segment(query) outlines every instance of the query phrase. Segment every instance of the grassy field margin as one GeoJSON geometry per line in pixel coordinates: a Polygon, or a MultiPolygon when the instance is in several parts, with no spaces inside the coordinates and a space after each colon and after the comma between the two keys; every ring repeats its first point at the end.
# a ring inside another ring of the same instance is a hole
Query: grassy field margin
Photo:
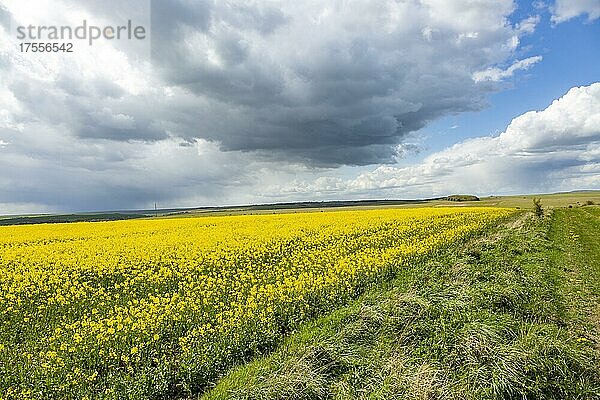
{"type": "Polygon", "coordinates": [[[406,270],[387,286],[367,293],[350,305],[309,324],[286,340],[274,353],[234,370],[202,398],[207,399],[426,399],[479,399],[530,398],[543,399],[600,398],[600,362],[597,331],[600,263],[598,237],[600,217],[599,208],[586,207],[567,210],[556,210],[552,216],[538,219],[523,211],[509,221],[465,243],[449,248],[406,270]]]}

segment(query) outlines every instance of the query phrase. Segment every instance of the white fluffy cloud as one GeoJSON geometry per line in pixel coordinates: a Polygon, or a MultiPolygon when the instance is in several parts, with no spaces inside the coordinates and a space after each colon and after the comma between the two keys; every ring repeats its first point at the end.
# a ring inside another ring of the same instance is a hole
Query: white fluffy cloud
{"type": "Polygon", "coordinates": [[[284,192],[303,192],[352,193],[360,197],[368,193],[406,197],[443,195],[452,192],[467,192],[479,194],[581,189],[582,188],[600,188],[600,81],[589,86],[573,88],[542,111],[531,111],[513,119],[505,131],[495,137],[483,137],[466,140],[427,157],[419,164],[402,168],[390,166],[382,166],[349,180],[321,177],[312,183],[297,183],[292,187],[279,187],[284,192]]]}
{"type": "Polygon", "coordinates": [[[588,20],[594,20],[600,17],[600,0],[556,0],[555,6],[553,8],[552,20],[557,23],[564,22],[583,14],[587,14],[588,20]]]}
{"type": "Polygon", "coordinates": [[[542,56],[534,56],[525,59],[516,61],[512,65],[505,69],[501,69],[497,67],[489,68],[483,71],[478,71],[473,74],[473,79],[475,82],[490,81],[497,82],[509,77],[513,76],[514,73],[519,70],[526,70],[538,62],[542,61],[542,56]]]}

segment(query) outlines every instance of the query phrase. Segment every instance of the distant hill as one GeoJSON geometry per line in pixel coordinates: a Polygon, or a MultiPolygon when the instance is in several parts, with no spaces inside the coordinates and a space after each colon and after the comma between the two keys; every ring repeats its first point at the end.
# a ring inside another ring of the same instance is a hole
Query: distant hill
{"type": "Polygon", "coordinates": [[[470,201],[480,201],[479,197],[472,195],[452,195],[441,198],[441,200],[453,201],[457,202],[470,201]]]}

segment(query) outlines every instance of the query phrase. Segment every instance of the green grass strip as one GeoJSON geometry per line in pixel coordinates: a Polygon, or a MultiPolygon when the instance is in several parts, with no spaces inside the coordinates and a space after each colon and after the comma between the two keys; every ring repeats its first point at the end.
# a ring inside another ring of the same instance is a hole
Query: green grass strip
{"type": "Polygon", "coordinates": [[[539,399],[600,399],[600,362],[597,331],[600,278],[600,209],[591,207],[557,211],[550,217],[539,219],[523,212],[510,221],[460,245],[442,251],[419,264],[407,269],[385,287],[370,291],[350,305],[308,324],[291,336],[271,354],[235,369],[222,379],[214,389],[204,395],[205,399],[539,399]]]}

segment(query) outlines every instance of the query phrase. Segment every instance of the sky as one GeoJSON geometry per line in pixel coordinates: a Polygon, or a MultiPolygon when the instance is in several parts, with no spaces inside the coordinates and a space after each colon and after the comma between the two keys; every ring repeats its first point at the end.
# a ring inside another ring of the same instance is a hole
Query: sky
{"type": "Polygon", "coordinates": [[[362,199],[414,199],[461,193],[481,196],[600,189],[600,0],[563,0],[533,1],[488,0],[274,1],[135,0],[128,2],[89,0],[0,0],[0,214],[138,209],[207,206],[281,202],[362,199]],[[82,22],[102,28],[124,24],[129,20],[146,30],[143,40],[72,39],[73,52],[32,53],[22,51],[22,43],[52,38],[20,39],[17,26],[80,26],[82,22]]]}

